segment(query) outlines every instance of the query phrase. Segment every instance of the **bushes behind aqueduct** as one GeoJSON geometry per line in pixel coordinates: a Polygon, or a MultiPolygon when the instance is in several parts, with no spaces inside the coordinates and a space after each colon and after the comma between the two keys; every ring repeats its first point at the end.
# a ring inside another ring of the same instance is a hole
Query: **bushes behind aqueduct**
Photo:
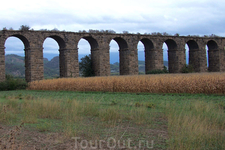
{"type": "Polygon", "coordinates": [[[6,80],[2,82],[0,82],[0,91],[14,90],[21,89],[26,89],[27,85],[26,81],[22,79],[16,79],[12,76],[10,75],[6,75],[6,80]]]}
{"type": "Polygon", "coordinates": [[[162,74],[169,73],[167,67],[165,65],[162,70],[160,69],[158,69],[146,72],[146,74],[162,74]]]}

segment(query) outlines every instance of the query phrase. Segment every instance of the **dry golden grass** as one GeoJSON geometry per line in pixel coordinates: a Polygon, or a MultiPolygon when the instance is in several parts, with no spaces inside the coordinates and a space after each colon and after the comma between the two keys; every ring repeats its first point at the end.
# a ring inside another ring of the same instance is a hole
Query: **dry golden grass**
{"type": "Polygon", "coordinates": [[[137,93],[141,92],[148,93],[195,93],[216,94],[225,93],[225,73],[193,73],[191,74],[175,74],[153,75],[149,75],[127,76],[118,76],[102,77],[80,78],[70,78],[52,79],[30,82],[28,88],[30,90],[42,90],[65,91],[92,91],[115,92],[126,92],[137,93]]]}

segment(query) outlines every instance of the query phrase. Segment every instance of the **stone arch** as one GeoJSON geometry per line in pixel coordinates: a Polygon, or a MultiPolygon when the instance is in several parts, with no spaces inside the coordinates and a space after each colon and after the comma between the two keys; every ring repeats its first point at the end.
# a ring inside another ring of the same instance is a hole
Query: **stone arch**
{"type": "Polygon", "coordinates": [[[200,68],[201,66],[200,61],[200,57],[201,55],[199,53],[199,47],[198,43],[194,40],[190,40],[186,42],[186,43],[189,48],[189,65],[190,65],[194,68],[195,72],[200,72],[201,68],[200,68]]]}
{"type": "Polygon", "coordinates": [[[29,54],[30,48],[30,43],[28,39],[28,38],[25,37],[25,36],[18,34],[14,34],[9,36],[5,39],[4,46],[5,44],[7,39],[11,37],[15,37],[21,40],[24,46],[25,58],[24,57],[25,67],[25,79],[28,83],[29,82],[31,77],[30,72],[31,69],[29,64],[30,62],[29,63],[30,57],[30,52],[29,54]]]}
{"type": "MultiPolygon", "coordinates": [[[[55,40],[57,43],[59,47],[59,76],[62,77],[66,77],[66,55],[63,53],[65,53],[64,51],[66,48],[66,41],[65,43],[64,39],[57,35],[50,35],[46,37],[45,37],[42,43],[43,46],[44,42],[47,38],[51,38],[55,40]]],[[[42,50],[42,54],[43,56],[43,52],[42,50]]]]}
{"type": "Polygon", "coordinates": [[[175,73],[180,72],[180,69],[178,60],[177,47],[178,47],[176,42],[175,41],[171,39],[168,39],[164,41],[166,44],[168,48],[168,68],[170,69],[168,69],[170,73],[175,73]]]}
{"type": "Polygon", "coordinates": [[[23,42],[24,46],[24,49],[29,49],[30,47],[30,43],[26,37],[22,35],[18,34],[13,34],[15,35],[11,35],[6,38],[4,44],[8,38],[11,37],[15,37],[19,39],[23,42]]]}
{"type": "Polygon", "coordinates": [[[144,38],[140,40],[143,44],[145,48],[145,51],[149,51],[153,49],[154,49],[154,45],[152,41],[151,40],[147,38],[144,38]]]}
{"type": "Polygon", "coordinates": [[[174,40],[170,39],[168,39],[164,41],[168,47],[168,51],[175,50],[177,50],[177,44],[174,40]]]}
{"type": "Polygon", "coordinates": [[[120,37],[117,37],[112,39],[115,40],[119,46],[120,50],[123,50],[128,49],[128,45],[125,39],[124,39],[120,37]]]}
{"type": "Polygon", "coordinates": [[[208,49],[209,51],[213,51],[218,50],[218,44],[213,40],[209,40],[207,43],[208,49]]]}
{"type": "Polygon", "coordinates": [[[155,60],[153,52],[154,48],[154,44],[153,43],[150,39],[146,38],[142,38],[140,41],[142,42],[144,46],[145,62],[145,73],[147,73],[147,72],[155,69],[155,60]]]}
{"type": "Polygon", "coordinates": [[[83,37],[83,39],[87,40],[89,43],[91,47],[91,50],[95,50],[99,48],[99,46],[97,40],[90,36],[86,37],[83,37]]]}
{"type": "Polygon", "coordinates": [[[199,49],[198,43],[197,42],[193,40],[189,40],[187,43],[188,46],[190,50],[194,50],[199,49]]]}
{"type": "Polygon", "coordinates": [[[116,37],[111,40],[109,41],[115,40],[119,47],[119,69],[120,75],[128,75],[129,73],[129,62],[128,45],[125,39],[120,37],[116,37]]]}
{"type": "Polygon", "coordinates": [[[220,56],[217,42],[216,42],[213,40],[209,40],[206,45],[207,45],[208,49],[208,71],[213,72],[219,72],[220,70],[220,56]]]}
{"type": "Polygon", "coordinates": [[[65,42],[60,36],[54,35],[50,35],[52,36],[47,36],[55,40],[58,44],[60,49],[64,49],[66,46],[65,42]]]}

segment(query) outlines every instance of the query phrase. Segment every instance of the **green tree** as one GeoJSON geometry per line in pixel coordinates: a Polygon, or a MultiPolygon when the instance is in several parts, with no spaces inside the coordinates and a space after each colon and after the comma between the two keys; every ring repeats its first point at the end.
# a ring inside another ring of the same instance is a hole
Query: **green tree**
{"type": "Polygon", "coordinates": [[[94,71],[92,67],[92,64],[91,55],[88,55],[84,56],[82,59],[81,57],[81,62],[79,64],[80,72],[83,77],[89,77],[94,76],[94,71]]]}

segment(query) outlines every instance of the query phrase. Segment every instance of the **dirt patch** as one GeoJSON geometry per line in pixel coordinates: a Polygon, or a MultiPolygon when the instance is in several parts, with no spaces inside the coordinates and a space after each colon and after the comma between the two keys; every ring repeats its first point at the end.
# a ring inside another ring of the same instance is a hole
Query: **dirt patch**
{"type": "Polygon", "coordinates": [[[60,133],[44,133],[36,131],[31,131],[31,129],[29,128],[22,128],[16,132],[18,128],[17,126],[13,127],[3,126],[1,125],[0,129],[1,149],[26,150],[40,150],[44,149],[49,150],[49,149],[56,150],[72,150],[74,146],[75,145],[74,140],[70,139],[67,138],[60,133]]]}
{"type": "MultiPolygon", "coordinates": [[[[115,137],[116,141],[116,145],[114,149],[128,149],[126,145],[124,148],[123,141],[127,146],[128,142],[130,136],[134,135],[138,135],[142,134],[143,138],[148,139],[148,144],[149,148],[145,148],[146,141],[142,141],[142,149],[155,149],[153,150],[162,149],[166,149],[165,145],[167,145],[165,141],[168,136],[167,134],[167,130],[161,129],[149,129],[132,126],[130,127],[126,127],[112,128],[108,129],[106,133],[114,133],[118,132],[122,134],[112,134],[108,135],[103,139],[101,143],[100,142],[101,139],[97,139],[96,141],[92,140],[92,145],[90,145],[91,140],[87,140],[88,144],[86,149],[84,144],[87,144],[84,137],[80,136],[79,140],[66,137],[62,133],[44,132],[40,132],[36,130],[29,127],[16,126],[12,127],[4,125],[0,125],[0,137],[1,143],[0,148],[4,150],[4,149],[17,150],[74,150],[85,149],[87,150],[92,149],[107,149],[114,146],[113,141],[115,137]],[[120,140],[120,143],[117,142],[120,140]]],[[[131,141],[129,146],[133,148],[139,144],[137,139],[135,141],[134,136],[130,139],[131,141]]],[[[139,141],[142,140],[144,139],[139,139],[139,141]]]]}

